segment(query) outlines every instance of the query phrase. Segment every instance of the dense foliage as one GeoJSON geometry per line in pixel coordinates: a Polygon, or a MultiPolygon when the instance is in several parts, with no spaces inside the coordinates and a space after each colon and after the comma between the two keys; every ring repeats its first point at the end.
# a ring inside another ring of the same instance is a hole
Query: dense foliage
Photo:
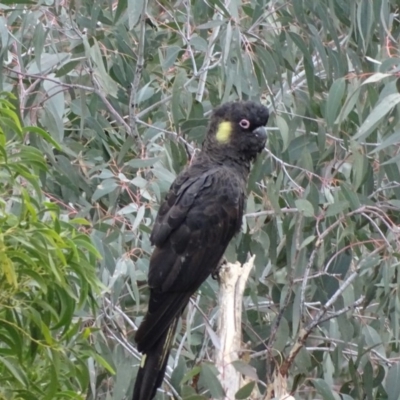
{"type": "Polygon", "coordinates": [[[38,149],[23,143],[30,137],[42,135],[43,140],[50,145],[56,144],[44,131],[36,127],[22,128],[12,105],[8,99],[0,97],[0,288],[0,398],[10,399],[65,398],[81,398],[89,383],[88,359],[102,361],[93,351],[88,340],[92,331],[93,298],[94,290],[99,287],[94,267],[98,253],[91,243],[90,238],[78,228],[87,222],[82,218],[68,219],[67,215],[60,214],[60,208],[43,195],[37,175],[47,173],[46,161],[38,149]],[[86,329],[81,322],[89,323],[86,329]]]}
{"type": "MultiPolygon", "coordinates": [[[[93,244],[102,257],[98,265],[98,275],[109,292],[99,297],[103,310],[94,323],[100,330],[92,336],[95,349],[117,372],[112,377],[102,364],[90,362],[90,398],[122,399],[131,390],[139,359],[133,343],[133,333],[144,312],[148,293],[145,282],[150,252],[149,234],[158,206],[169,185],[201,143],[211,108],[230,99],[261,99],[271,110],[268,148],[253,169],[243,230],[230,246],[226,257],[245,261],[249,253],[257,255],[245,294],[243,320],[244,341],[243,360],[236,367],[256,383],[261,397],[271,396],[276,371],[286,378],[288,387],[298,399],[395,399],[399,398],[400,234],[399,106],[400,28],[397,0],[292,0],[265,0],[231,1],[211,0],[163,1],[131,0],[115,2],[92,1],[21,4],[3,0],[0,10],[1,62],[0,89],[15,93],[22,123],[43,128],[59,146],[39,135],[30,135],[25,151],[32,169],[39,154],[45,155],[49,172],[40,172],[42,189],[52,204],[60,204],[63,216],[87,219],[93,244]]],[[[169,384],[164,389],[184,399],[222,398],[222,394],[212,363],[215,335],[217,281],[210,279],[196,296],[183,319],[167,372],[169,384]]],[[[85,279],[78,279],[70,296],[86,293],[85,279]]],[[[40,210],[25,210],[21,200],[19,212],[29,219],[40,210]]],[[[27,252],[35,239],[44,245],[36,234],[23,244],[27,252]]],[[[78,390],[85,384],[77,378],[67,381],[78,390]]],[[[246,398],[254,385],[250,383],[237,397],[246,398]]],[[[66,318],[56,327],[73,329],[66,318]]],[[[38,363],[31,370],[46,379],[38,363]]],[[[55,233],[62,219],[52,218],[55,233]]],[[[55,308],[49,291],[47,305],[55,308]]],[[[0,335],[1,349],[8,343],[0,335]]],[[[16,185],[14,196],[23,196],[16,185]]],[[[73,230],[65,241],[71,245],[73,230]]],[[[67,291],[60,276],[60,290],[67,291]]],[[[70,352],[63,355],[74,362],[70,352]]]]}

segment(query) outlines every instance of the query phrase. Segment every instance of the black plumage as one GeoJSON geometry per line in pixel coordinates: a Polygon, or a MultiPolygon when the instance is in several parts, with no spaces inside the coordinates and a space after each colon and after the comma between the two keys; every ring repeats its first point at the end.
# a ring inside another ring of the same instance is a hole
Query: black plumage
{"type": "Polygon", "coordinates": [[[132,400],[149,400],[153,398],[163,379],[178,320],[192,295],[207,278],[217,268],[227,246],[234,235],[239,231],[241,226],[250,164],[265,146],[266,138],[265,126],[269,116],[267,108],[257,103],[248,101],[227,103],[215,109],[212,114],[202,149],[189,166],[177,176],[159,210],[150,238],[155,248],[150,260],[148,282],[150,289],[150,298],[147,313],[135,336],[138,349],[143,355],[136,381],[132,400]]]}

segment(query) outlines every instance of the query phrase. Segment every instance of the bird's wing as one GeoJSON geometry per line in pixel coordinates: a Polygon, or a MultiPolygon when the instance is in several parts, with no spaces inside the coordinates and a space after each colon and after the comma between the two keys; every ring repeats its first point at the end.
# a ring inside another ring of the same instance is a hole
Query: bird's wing
{"type": "Polygon", "coordinates": [[[159,292],[178,292],[195,291],[210,273],[214,271],[233,235],[240,229],[244,198],[244,188],[239,187],[238,182],[225,168],[215,168],[204,172],[196,177],[191,177],[188,171],[189,179],[184,177],[172,188],[165,202],[161,208],[152,232],[151,238],[156,247],[150,260],[149,277],[149,286],[159,292]]]}
{"type": "Polygon", "coordinates": [[[171,232],[181,225],[183,221],[186,217],[189,210],[193,205],[195,199],[201,191],[211,184],[209,177],[213,175],[215,168],[205,172],[199,172],[193,173],[194,168],[188,168],[179,175],[173,183],[167,195],[160,208],[156,218],[150,238],[152,244],[158,247],[162,247],[165,241],[168,239],[171,232]]]}

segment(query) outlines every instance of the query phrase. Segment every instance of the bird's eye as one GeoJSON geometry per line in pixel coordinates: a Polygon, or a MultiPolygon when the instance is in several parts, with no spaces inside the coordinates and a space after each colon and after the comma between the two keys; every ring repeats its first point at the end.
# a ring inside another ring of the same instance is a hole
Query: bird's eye
{"type": "Polygon", "coordinates": [[[250,122],[246,119],[242,119],[239,123],[240,127],[244,129],[248,129],[250,126],[250,122]]]}

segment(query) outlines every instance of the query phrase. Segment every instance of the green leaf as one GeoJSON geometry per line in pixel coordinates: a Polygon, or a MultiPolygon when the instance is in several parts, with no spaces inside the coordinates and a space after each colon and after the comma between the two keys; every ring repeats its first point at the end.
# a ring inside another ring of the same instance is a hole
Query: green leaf
{"type": "MultiPolygon", "coordinates": [[[[114,22],[117,22],[121,16],[127,8],[127,0],[119,0],[117,6],[117,7],[114,18],[114,22]]],[[[131,3],[132,13],[132,21],[136,19],[138,17],[134,17],[137,15],[136,8],[134,11],[134,7],[137,7],[140,2],[141,1],[137,2],[132,1],[131,3]]],[[[143,1],[145,0],[141,0],[143,1]]]]}
{"type": "Polygon", "coordinates": [[[166,56],[162,64],[164,71],[166,71],[173,66],[180,51],[181,51],[181,47],[177,46],[169,46],[166,51],[166,56]]]}
{"type": "Polygon", "coordinates": [[[334,395],[334,393],[331,389],[329,385],[322,379],[316,379],[312,381],[312,382],[318,393],[321,395],[323,400],[338,400],[341,398],[339,397],[334,395]]]}
{"type": "Polygon", "coordinates": [[[357,27],[363,44],[364,50],[368,47],[370,39],[371,32],[371,28],[373,23],[373,18],[374,18],[372,6],[369,2],[361,1],[357,6],[357,27]]]}
{"type": "MultiPolygon", "coordinates": [[[[13,122],[18,130],[19,131],[21,131],[22,128],[21,127],[19,119],[15,112],[11,109],[3,108],[0,109],[2,119],[6,116],[10,118],[13,122]]],[[[4,124],[4,119],[3,122],[4,124]]]]}
{"type": "Polygon", "coordinates": [[[363,379],[363,386],[364,390],[367,395],[367,399],[368,397],[372,398],[373,394],[373,382],[374,378],[373,373],[373,368],[370,362],[367,362],[363,370],[362,381],[363,379]]]}
{"type": "Polygon", "coordinates": [[[243,399],[248,399],[250,396],[255,386],[256,382],[249,382],[237,391],[235,395],[235,399],[239,400],[243,399]]]}
{"type": "Polygon", "coordinates": [[[357,140],[359,142],[365,140],[381,120],[384,117],[400,102],[400,94],[398,93],[387,95],[379,104],[378,104],[368,116],[360,127],[357,133],[353,138],[353,140],[357,140]]]}
{"type": "Polygon", "coordinates": [[[202,367],[198,365],[197,365],[186,373],[182,379],[180,383],[182,385],[190,380],[197,375],[199,375],[202,369],[202,367]]]}
{"type": "Polygon", "coordinates": [[[295,202],[296,206],[300,212],[304,213],[304,216],[309,217],[313,217],[314,215],[314,208],[313,206],[308,200],[304,199],[296,199],[295,202]]]}
{"type": "Polygon", "coordinates": [[[29,127],[23,127],[22,130],[23,133],[32,132],[33,132],[39,135],[45,139],[48,142],[54,146],[57,150],[61,150],[61,147],[58,142],[57,142],[45,131],[41,128],[32,126],[27,126],[29,127]]]}
{"type": "Polygon", "coordinates": [[[200,30],[206,30],[221,26],[222,25],[226,23],[226,21],[224,20],[211,20],[206,23],[198,25],[196,28],[200,30]]]}
{"type": "Polygon", "coordinates": [[[153,96],[155,91],[153,87],[151,87],[152,83],[150,80],[146,85],[141,88],[138,92],[136,100],[137,104],[139,105],[149,99],[153,96]]]}
{"type": "Polygon", "coordinates": [[[187,79],[186,73],[181,68],[175,77],[175,80],[173,85],[172,94],[172,99],[171,103],[172,107],[172,112],[174,124],[177,129],[179,128],[179,122],[181,118],[180,106],[182,95],[182,89],[184,84],[187,79]]]}
{"type": "Polygon", "coordinates": [[[116,373],[115,369],[101,356],[95,353],[93,353],[93,356],[99,364],[105,368],[110,374],[115,375],[116,373]]]}
{"type": "Polygon", "coordinates": [[[102,197],[112,192],[119,187],[119,186],[118,182],[113,179],[109,179],[102,181],[102,183],[98,185],[94,193],[93,192],[92,201],[96,201],[102,197]]]}
{"type": "Polygon", "coordinates": [[[125,165],[127,165],[133,168],[137,169],[142,168],[146,168],[154,165],[160,159],[157,157],[153,157],[155,158],[143,159],[137,159],[131,160],[125,163],[125,165]]]}
{"type": "Polygon", "coordinates": [[[143,205],[141,205],[138,210],[131,230],[134,231],[138,228],[139,224],[141,223],[144,216],[145,210],[145,206],[143,205]]]}
{"type": "Polygon", "coordinates": [[[2,364],[10,375],[14,377],[24,388],[28,385],[28,381],[27,377],[22,369],[17,365],[15,365],[10,361],[5,358],[0,356],[0,365],[2,364]]]}
{"type": "Polygon", "coordinates": [[[283,142],[283,146],[282,151],[286,150],[290,142],[289,133],[289,127],[285,119],[277,114],[276,119],[276,123],[279,129],[283,142]]]}
{"type": "Polygon", "coordinates": [[[215,366],[207,363],[202,363],[202,366],[200,374],[200,380],[203,382],[205,387],[209,390],[210,394],[213,399],[218,399],[223,397],[224,392],[220,382],[217,377],[218,373],[215,366]]]}
{"type": "Polygon", "coordinates": [[[239,372],[243,375],[247,376],[256,381],[259,379],[256,370],[252,366],[245,362],[239,359],[232,362],[232,364],[237,371],[239,372]]]}
{"type": "Polygon", "coordinates": [[[359,152],[360,151],[355,150],[353,153],[354,160],[352,168],[353,176],[353,182],[354,188],[357,192],[358,189],[361,185],[364,179],[367,172],[368,161],[364,155],[359,152]]]}
{"type": "Polygon", "coordinates": [[[398,400],[398,399],[400,395],[400,363],[395,363],[391,365],[387,374],[385,385],[385,389],[388,395],[388,400],[398,400]]]}
{"type": "Polygon", "coordinates": [[[330,204],[327,209],[325,215],[327,218],[330,217],[334,216],[340,213],[349,208],[349,203],[346,201],[340,201],[338,202],[333,203],[335,204],[330,204]]]}
{"type": "Polygon", "coordinates": [[[127,0],[128,17],[129,23],[129,29],[131,29],[136,26],[137,22],[138,23],[142,13],[145,2],[145,0],[127,0]]]}
{"type": "Polygon", "coordinates": [[[28,65],[27,70],[28,74],[37,74],[46,73],[56,66],[60,67],[70,60],[71,54],[69,53],[58,52],[54,54],[47,53],[43,53],[41,57],[39,63],[35,60],[28,65]],[[40,65],[40,68],[37,66],[40,65]]]}
{"type": "Polygon", "coordinates": [[[35,31],[33,36],[34,52],[36,59],[38,70],[41,70],[41,64],[40,66],[41,56],[43,51],[45,38],[45,32],[43,28],[43,26],[41,22],[39,22],[36,26],[35,31]]]}
{"type": "Polygon", "coordinates": [[[58,116],[59,119],[62,119],[64,115],[65,105],[65,101],[64,94],[63,90],[60,90],[60,81],[53,74],[49,74],[49,78],[53,79],[54,81],[45,80],[43,83],[43,87],[47,94],[48,99],[45,103],[48,108],[51,105],[54,114],[58,116]]]}
{"type": "Polygon", "coordinates": [[[345,78],[340,78],[333,83],[329,91],[326,106],[326,112],[325,112],[327,124],[331,129],[333,128],[335,121],[338,115],[341,108],[342,101],[345,91],[346,87],[346,83],[345,78]]]}
{"type": "Polygon", "coordinates": [[[368,346],[372,347],[379,353],[383,356],[385,356],[385,351],[382,344],[382,338],[374,328],[370,326],[365,326],[363,329],[363,333],[365,337],[365,340],[368,346]]]}
{"type": "Polygon", "coordinates": [[[316,237],[315,235],[310,235],[312,236],[309,236],[305,239],[304,239],[299,248],[299,250],[300,250],[305,247],[309,244],[313,242],[314,241],[316,237]]]}
{"type": "MultiPolygon", "coordinates": [[[[390,163],[387,161],[381,165],[383,165],[383,170],[386,174],[389,181],[396,182],[400,182],[400,172],[397,163],[390,163]]],[[[393,189],[397,199],[400,199],[400,187],[396,186],[393,189]]]]}
{"type": "Polygon", "coordinates": [[[355,80],[350,82],[347,86],[348,90],[346,99],[342,108],[341,109],[336,122],[340,125],[341,124],[343,123],[353,109],[357,102],[361,91],[360,88],[360,83],[355,80]]]}
{"type": "Polygon", "coordinates": [[[89,48],[90,55],[95,64],[94,74],[99,81],[101,85],[101,90],[103,90],[108,94],[115,97],[117,96],[117,90],[118,88],[116,82],[111,78],[106,69],[104,65],[102,56],[98,42],[94,38],[93,46],[89,48]]]}
{"type": "Polygon", "coordinates": [[[2,50],[0,50],[0,55],[1,57],[6,50],[7,50],[8,38],[8,31],[5,18],[0,18],[0,36],[1,40],[2,50]]]}
{"type": "Polygon", "coordinates": [[[66,63],[56,70],[55,76],[56,78],[65,76],[66,75],[72,71],[81,64],[82,61],[86,59],[82,57],[83,58],[78,58],[70,61],[66,63]]]}
{"type": "Polygon", "coordinates": [[[390,77],[392,77],[392,75],[387,73],[382,73],[378,72],[371,75],[364,81],[363,81],[362,85],[363,85],[371,83],[375,83],[380,81],[383,79],[390,77]]]}
{"type": "Polygon", "coordinates": [[[290,335],[290,330],[289,325],[286,319],[287,318],[282,317],[277,330],[276,340],[274,342],[274,350],[279,352],[284,351],[285,348],[287,344],[287,340],[289,339],[290,335]]]}
{"type": "Polygon", "coordinates": [[[275,182],[272,179],[268,181],[267,186],[267,190],[269,198],[269,200],[273,208],[277,215],[281,215],[282,214],[278,196],[279,190],[275,182]]]}
{"type": "Polygon", "coordinates": [[[368,154],[373,154],[375,153],[383,150],[390,146],[400,143],[400,130],[398,130],[389,135],[387,138],[368,154]]]}

